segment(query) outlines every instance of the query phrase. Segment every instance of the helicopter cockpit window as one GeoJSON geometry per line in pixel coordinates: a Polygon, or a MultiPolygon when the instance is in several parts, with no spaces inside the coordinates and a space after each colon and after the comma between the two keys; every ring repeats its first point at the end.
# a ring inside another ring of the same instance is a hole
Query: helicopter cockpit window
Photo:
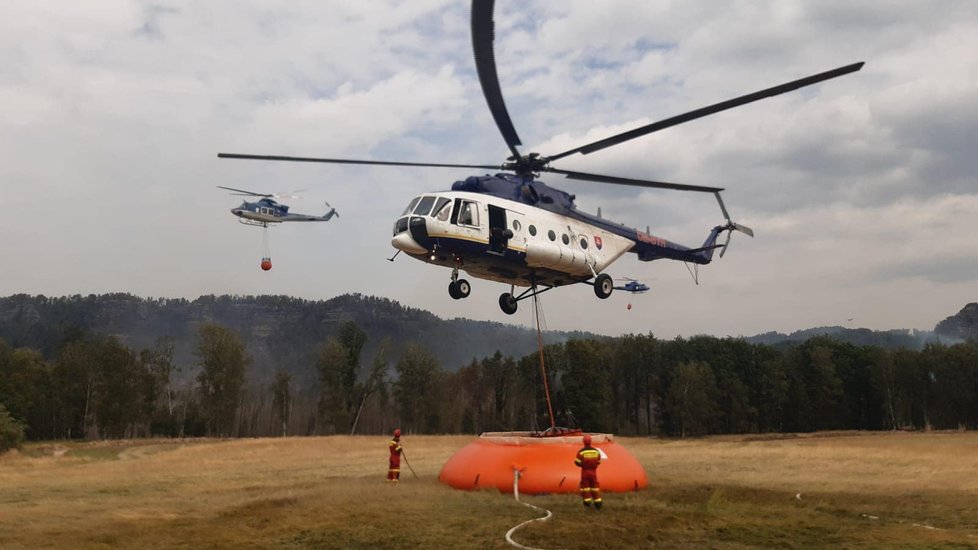
{"type": "Polygon", "coordinates": [[[414,210],[414,214],[419,216],[423,216],[428,215],[435,201],[435,197],[429,196],[424,196],[419,202],[417,206],[414,210]]]}
{"type": "Polygon", "coordinates": [[[394,233],[395,236],[408,230],[408,217],[402,217],[395,222],[394,233]]]}
{"type": "Polygon", "coordinates": [[[437,199],[437,201],[431,215],[440,221],[446,221],[449,219],[451,212],[451,200],[443,197],[437,199]]]}
{"type": "Polygon", "coordinates": [[[422,197],[415,197],[405,209],[400,216],[404,216],[410,214],[414,208],[421,198],[422,197]]]}
{"type": "Polygon", "coordinates": [[[468,201],[463,201],[461,205],[458,220],[458,225],[479,226],[479,222],[478,207],[477,203],[468,201]]]}

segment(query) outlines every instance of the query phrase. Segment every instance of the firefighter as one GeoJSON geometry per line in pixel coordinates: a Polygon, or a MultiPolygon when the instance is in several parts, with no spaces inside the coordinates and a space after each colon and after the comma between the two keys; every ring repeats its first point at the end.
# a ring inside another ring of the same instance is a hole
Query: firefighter
{"type": "Polygon", "coordinates": [[[400,442],[401,429],[395,429],[393,433],[393,439],[388,443],[390,455],[389,460],[389,467],[387,477],[388,482],[396,483],[399,482],[400,466],[400,461],[402,450],[400,442]]]}
{"type": "Polygon", "coordinates": [[[601,455],[600,451],[591,446],[592,439],[590,434],[584,434],[583,439],[584,447],[578,451],[575,461],[576,465],[581,468],[581,477],[579,487],[580,493],[583,499],[583,503],[585,507],[590,507],[593,501],[596,510],[600,510],[603,505],[597,476],[597,469],[600,464],[601,459],[601,455]]]}

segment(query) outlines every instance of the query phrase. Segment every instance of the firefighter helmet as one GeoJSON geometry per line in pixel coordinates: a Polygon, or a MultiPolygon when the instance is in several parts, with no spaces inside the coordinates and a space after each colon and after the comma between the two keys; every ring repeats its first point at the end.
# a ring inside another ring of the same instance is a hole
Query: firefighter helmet
{"type": "Polygon", "coordinates": [[[395,437],[400,437],[401,433],[401,431],[399,428],[394,430],[393,435],[395,437]]]}
{"type": "Polygon", "coordinates": [[[583,444],[586,446],[590,446],[592,441],[592,438],[590,434],[584,434],[583,439],[583,444]]]}

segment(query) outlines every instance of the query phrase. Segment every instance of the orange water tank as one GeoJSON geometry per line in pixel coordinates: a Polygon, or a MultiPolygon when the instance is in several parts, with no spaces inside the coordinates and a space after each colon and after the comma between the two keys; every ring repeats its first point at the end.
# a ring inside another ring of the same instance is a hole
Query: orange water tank
{"type": "MultiPolygon", "coordinates": [[[[439,476],[440,481],[457,489],[469,490],[491,488],[511,493],[513,489],[514,468],[522,471],[519,486],[520,493],[532,494],[577,492],[581,471],[574,463],[577,452],[583,446],[582,435],[558,437],[533,437],[530,432],[487,432],[454,454],[444,465],[439,476]]],[[[592,446],[602,452],[602,460],[598,470],[598,477],[602,491],[621,492],[638,490],[647,487],[648,481],[644,468],[628,450],[614,442],[612,434],[592,434],[592,446]]]]}

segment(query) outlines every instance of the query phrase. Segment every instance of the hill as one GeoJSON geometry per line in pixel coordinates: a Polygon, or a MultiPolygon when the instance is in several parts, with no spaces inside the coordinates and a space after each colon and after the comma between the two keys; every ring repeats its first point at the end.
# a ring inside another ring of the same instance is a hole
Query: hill
{"type": "Polygon", "coordinates": [[[750,337],[743,338],[749,343],[775,346],[797,344],[817,336],[828,336],[835,340],[852,344],[858,346],[877,346],[886,349],[922,349],[926,343],[938,341],[938,337],[932,332],[909,329],[901,329],[881,331],[876,331],[864,328],[851,329],[839,326],[830,326],[805,329],[786,334],[778,332],[769,332],[750,337]]]}
{"type": "Polygon", "coordinates": [[[935,329],[936,333],[945,338],[975,341],[978,341],[978,303],[969,303],[962,310],[938,323],[935,329]]]}
{"type": "MultiPolygon", "coordinates": [[[[315,352],[343,322],[354,321],[369,336],[362,358],[368,365],[385,339],[389,341],[391,356],[396,358],[407,343],[418,343],[432,352],[446,370],[454,371],[474,359],[492,355],[498,350],[505,355],[523,356],[536,349],[536,332],[517,326],[458,318],[446,321],[424,310],[405,307],[392,300],[355,294],[339,296],[325,301],[312,301],[283,296],[204,296],[192,301],[181,299],[143,298],[127,294],[114,294],[60,297],[31,296],[23,294],[0,298],[0,336],[14,347],[28,347],[40,350],[47,357],[53,357],[62,341],[74,333],[84,332],[114,336],[132,349],[151,348],[160,336],[174,339],[177,364],[186,367],[193,365],[194,340],[199,326],[204,323],[216,323],[233,329],[244,339],[253,358],[252,381],[267,382],[276,368],[284,368],[301,380],[311,381],[315,352]]],[[[588,333],[548,332],[545,337],[548,342],[561,342],[573,337],[591,337],[588,333]]]]}

